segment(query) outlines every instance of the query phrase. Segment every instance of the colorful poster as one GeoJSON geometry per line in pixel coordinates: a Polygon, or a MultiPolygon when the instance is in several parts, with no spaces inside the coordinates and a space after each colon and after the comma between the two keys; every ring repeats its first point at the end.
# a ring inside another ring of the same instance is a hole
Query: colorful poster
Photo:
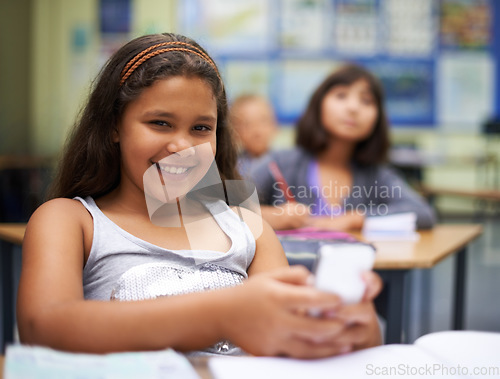
{"type": "Polygon", "coordinates": [[[441,46],[446,49],[478,49],[480,50],[488,48],[492,41],[492,19],[493,11],[492,6],[489,0],[442,0],[441,7],[440,40],[441,46]]]}
{"type": "Polygon", "coordinates": [[[475,122],[492,108],[495,78],[491,54],[494,41],[493,28],[493,12],[496,8],[495,0],[246,0],[183,0],[179,6],[180,32],[194,38],[202,44],[216,60],[221,67],[230,98],[248,92],[266,95],[272,99],[281,122],[294,122],[303,111],[312,92],[319,82],[340,62],[351,60],[363,62],[379,76],[385,88],[389,118],[394,125],[430,126],[443,122],[475,122]],[[480,58],[455,63],[448,57],[440,58],[445,53],[457,53],[472,49],[480,58]],[[474,69],[478,70],[478,77],[472,92],[466,92],[474,69]]]}

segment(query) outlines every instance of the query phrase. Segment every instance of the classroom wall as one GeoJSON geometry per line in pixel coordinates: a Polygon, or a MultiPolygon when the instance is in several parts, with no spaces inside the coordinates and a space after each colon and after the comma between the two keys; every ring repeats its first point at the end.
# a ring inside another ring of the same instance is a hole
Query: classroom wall
{"type": "MultiPolygon", "coordinates": [[[[0,2],[0,38],[2,49],[0,56],[0,116],[0,154],[15,153],[27,153],[53,156],[59,153],[69,130],[88,93],[90,82],[109,55],[114,46],[132,37],[148,33],[180,30],[178,12],[179,0],[131,0],[131,30],[127,35],[107,36],[101,34],[99,28],[99,0],[18,0],[14,2],[0,2]]],[[[428,184],[439,185],[443,184],[469,189],[480,188],[480,166],[471,163],[471,156],[481,155],[488,144],[492,154],[499,154],[498,145],[481,135],[479,124],[467,126],[446,124],[429,128],[407,127],[393,129],[391,137],[395,144],[412,144],[429,154],[442,153],[470,161],[466,164],[460,165],[447,163],[430,167],[424,171],[424,179],[428,184]]],[[[474,205],[472,200],[462,199],[442,199],[439,204],[450,210],[471,211],[474,205]]],[[[277,149],[293,145],[294,135],[291,125],[284,125],[274,144],[277,149]]],[[[498,77],[499,66],[496,61],[494,68],[498,77]]]]}
{"type": "MultiPolygon", "coordinates": [[[[31,67],[32,85],[32,103],[30,123],[30,132],[32,136],[30,151],[37,155],[56,155],[60,150],[68,133],[88,94],[91,80],[99,71],[114,47],[128,40],[130,36],[108,36],[104,42],[99,30],[99,0],[38,0],[31,3],[32,19],[32,30],[31,34],[33,63],[31,67]]],[[[168,30],[175,28],[175,2],[167,0],[134,0],[132,4],[132,13],[131,36],[168,30]]]]}
{"type": "Polygon", "coordinates": [[[0,1],[0,154],[21,154],[29,152],[29,141],[30,137],[29,124],[30,93],[31,81],[30,71],[31,49],[30,33],[31,29],[30,16],[30,0],[19,0],[15,1],[0,1]]]}
{"type": "MultiPolygon", "coordinates": [[[[431,157],[431,163],[423,171],[423,180],[425,184],[432,187],[465,190],[500,189],[500,136],[487,136],[478,132],[445,132],[440,128],[436,130],[429,130],[411,134],[401,132],[392,136],[393,143],[407,144],[411,141],[424,156],[431,157]]],[[[459,215],[476,214],[484,209],[487,213],[494,213],[494,203],[478,204],[478,199],[448,196],[441,196],[436,199],[436,206],[441,213],[449,215],[459,215]]]]}
{"type": "Polygon", "coordinates": [[[36,155],[56,155],[60,150],[70,126],[78,111],[87,91],[88,85],[88,79],[97,69],[96,55],[97,41],[96,25],[97,21],[95,17],[97,11],[96,0],[79,1],[71,0],[37,0],[32,3],[32,50],[33,62],[31,66],[32,76],[32,94],[31,133],[33,137],[31,145],[31,152],[36,155]]]}

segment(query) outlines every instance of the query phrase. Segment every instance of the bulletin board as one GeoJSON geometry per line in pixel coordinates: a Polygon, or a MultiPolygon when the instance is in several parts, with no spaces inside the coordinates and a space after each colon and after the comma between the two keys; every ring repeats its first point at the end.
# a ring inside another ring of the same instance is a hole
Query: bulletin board
{"type": "Polygon", "coordinates": [[[490,0],[259,0],[245,1],[223,0],[185,0],[179,3],[181,33],[191,36],[201,43],[216,60],[222,72],[230,99],[244,93],[257,93],[271,98],[281,124],[293,124],[304,110],[314,89],[335,68],[346,62],[357,62],[372,71],[382,80],[390,122],[395,126],[432,127],[440,124],[453,123],[476,124],[495,114],[500,114],[500,71],[498,67],[500,60],[500,1],[490,0]]]}

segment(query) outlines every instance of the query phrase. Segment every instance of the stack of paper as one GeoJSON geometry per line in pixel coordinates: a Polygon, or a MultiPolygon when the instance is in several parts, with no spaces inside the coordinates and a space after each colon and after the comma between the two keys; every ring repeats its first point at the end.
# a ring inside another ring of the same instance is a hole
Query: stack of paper
{"type": "Polygon", "coordinates": [[[384,216],[368,217],[365,220],[362,233],[364,238],[369,241],[396,240],[396,241],[403,240],[415,241],[419,239],[419,235],[416,231],[416,214],[413,212],[405,212],[407,213],[402,213],[384,216]]]}

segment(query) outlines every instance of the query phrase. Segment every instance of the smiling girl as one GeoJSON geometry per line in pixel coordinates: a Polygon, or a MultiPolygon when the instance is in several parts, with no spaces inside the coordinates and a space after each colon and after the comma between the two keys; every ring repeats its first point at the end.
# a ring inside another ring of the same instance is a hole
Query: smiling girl
{"type": "Polygon", "coordinates": [[[235,169],[236,155],[226,120],[227,108],[224,86],[215,63],[195,41],[176,34],[157,34],[138,38],[125,45],[112,56],[97,79],[87,104],[68,141],[52,191],[52,199],[41,206],[30,218],[23,245],[23,262],[18,301],[18,322],[21,342],[72,351],[103,352],[162,349],[168,347],[187,352],[202,350],[207,353],[228,354],[284,355],[296,357],[324,357],[379,344],[380,336],[372,301],[380,289],[380,279],[373,273],[366,273],[367,289],[362,303],[346,306],[341,304],[337,296],[320,292],[310,285],[309,273],[304,267],[289,268],[281,246],[270,226],[264,222],[260,232],[255,234],[242,219],[255,218],[251,212],[228,206],[222,198],[195,196],[199,187],[210,187],[214,180],[202,183],[215,170],[220,183],[238,179],[235,169]],[[312,318],[305,311],[310,308],[321,309],[323,317],[312,318]],[[166,210],[156,221],[157,210],[166,210]]]}

